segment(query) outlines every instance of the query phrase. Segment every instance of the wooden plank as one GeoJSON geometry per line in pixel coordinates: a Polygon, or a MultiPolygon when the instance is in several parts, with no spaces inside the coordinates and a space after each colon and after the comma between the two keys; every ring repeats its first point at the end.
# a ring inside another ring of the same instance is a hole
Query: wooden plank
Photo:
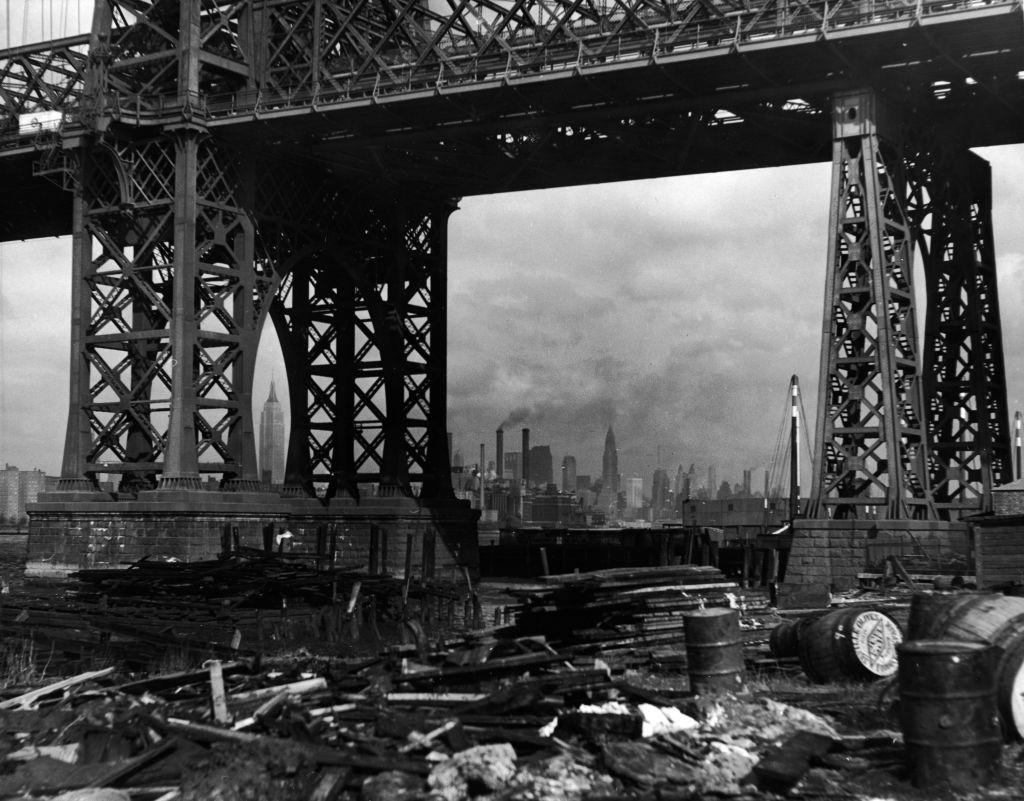
{"type": "MultiPolygon", "coordinates": [[[[423,761],[409,759],[396,754],[373,755],[304,743],[302,752],[319,765],[357,768],[365,770],[398,770],[423,775],[429,773],[429,766],[423,761]]],[[[270,749],[279,749],[295,744],[293,740],[222,729],[177,718],[168,718],[164,726],[169,730],[185,738],[198,742],[231,742],[262,745],[270,749]]]]}
{"type": "Polygon", "coordinates": [[[337,801],[341,796],[350,773],[349,768],[339,767],[324,767],[321,772],[317,783],[312,792],[308,797],[308,801],[337,801]]]}
{"type": "Polygon", "coordinates": [[[51,694],[91,681],[110,675],[114,670],[114,666],[99,670],[86,672],[25,693],[10,699],[0,702],[0,709],[27,709],[41,699],[51,694]]]}
{"type": "Polygon", "coordinates": [[[211,660],[209,667],[209,676],[211,700],[211,707],[214,719],[219,724],[226,724],[230,722],[231,717],[228,711],[221,662],[217,660],[211,660]]]}

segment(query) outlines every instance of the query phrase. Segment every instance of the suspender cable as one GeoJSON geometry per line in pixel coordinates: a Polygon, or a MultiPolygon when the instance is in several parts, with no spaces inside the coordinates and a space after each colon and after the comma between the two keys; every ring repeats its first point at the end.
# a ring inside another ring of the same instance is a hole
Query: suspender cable
{"type": "Polygon", "coordinates": [[[6,403],[6,385],[4,367],[6,363],[5,342],[6,315],[2,314],[2,307],[4,296],[3,276],[4,268],[4,245],[0,243],[0,443],[6,443],[5,428],[7,408],[6,403]]]}

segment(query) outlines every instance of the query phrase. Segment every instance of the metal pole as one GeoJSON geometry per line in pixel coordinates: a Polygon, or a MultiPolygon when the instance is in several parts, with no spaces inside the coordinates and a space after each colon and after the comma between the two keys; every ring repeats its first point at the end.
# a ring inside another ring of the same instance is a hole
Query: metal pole
{"type": "Polygon", "coordinates": [[[790,521],[795,520],[799,513],[800,476],[799,457],[799,396],[798,377],[794,374],[791,378],[791,404],[790,455],[790,501],[789,505],[790,521]]]}
{"type": "Polygon", "coordinates": [[[485,443],[480,443],[480,455],[479,476],[480,484],[479,493],[481,516],[482,519],[485,507],[485,491],[484,487],[485,467],[485,443]]]}
{"type": "Polygon", "coordinates": [[[1021,462],[1022,440],[1022,420],[1021,411],[1015,412],[1015,450],[1016,472],[1016,478],[1021,479],[1021,462]]]}

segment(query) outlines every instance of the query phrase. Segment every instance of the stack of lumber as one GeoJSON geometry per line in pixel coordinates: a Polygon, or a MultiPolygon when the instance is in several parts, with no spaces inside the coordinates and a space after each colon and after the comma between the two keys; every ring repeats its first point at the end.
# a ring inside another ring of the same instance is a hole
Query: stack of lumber
{"type": "Polygon", "coordinates": [[[150,667],[168,657],[213,656],[228,658],[314,642],[348,648],[370,631],[376,649],[382,625],[398,626],[404,617],[451,622],[466,588],[338,569],[319,570],[284,556],[255,551],[220,560],[187,564],[143,560],[125,569],[84,570],[72,575],[70,583],[32,584],[0,598],[0,640],[6,653],[20,647],[51,672],[64,671],[102,659],[123,662],[135,667],[150,667]]]}
{"type": "MultiPolygon", "coordinates": [[[[600,654],[602,658],[631,655],[641,659],[653,649],[683,642],[683,616],[688,612],[707,606],[725,606],[735,602],[740,588],[716,568],[707,566],[681,565],[675,566],[609,569],[579,574],[567,574],[542,577],[537,581],[550,586],[542,589],[510,591],[520,602],[514,610],[516,622],[507,629],[511,636],[541,636],[558,651],[569,654],[600,654]]],[[[750,602],[752,612],[767,607],[763,598],[750,602]]]]}

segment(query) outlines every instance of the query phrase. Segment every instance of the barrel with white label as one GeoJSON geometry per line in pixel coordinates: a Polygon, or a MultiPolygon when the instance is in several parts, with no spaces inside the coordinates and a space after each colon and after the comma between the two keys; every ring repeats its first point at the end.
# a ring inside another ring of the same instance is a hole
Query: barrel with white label
{"type": "Polygon", "coordinates": [[[869,681],[894,675],[898,667],[896,647],[904,638],[897,622],[881,611],[867,608],[851,608],[833,611],[811,622],[801,633],[799,645],[801,667],[811,680],[819,683],[843,681],[869,681]]]}

